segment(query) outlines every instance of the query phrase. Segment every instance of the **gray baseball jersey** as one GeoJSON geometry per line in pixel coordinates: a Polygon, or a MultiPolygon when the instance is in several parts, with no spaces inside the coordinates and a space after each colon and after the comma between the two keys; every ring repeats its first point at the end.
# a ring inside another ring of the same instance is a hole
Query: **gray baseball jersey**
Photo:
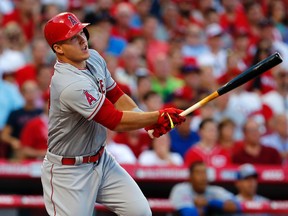
{"type": "Polygon", "coordinates": [[[101,107],[104,101],[106,92],[114,88],[116,84],[106,67],[106,64],[103,58],[94,50],[90,49],[90,57],[87,61],[87,69],[80,70],[71,65],[66,63],[62,63],[58,61],[55,65],[55,71],[51,81],[50,93],[51,95],[51,104],[49,112],[49,120],[48,147],[50,152],[57,155],[68,156],[72,156],[87,155],[95,153],[105,142],[106,138],[106,129],[101,125],[93,121],[91,121],[101,107]]]}
{"type": "MultiPolygon", "coordinates": [[[[180,183],[176,185],[173,187],[169,197],[172,204],[176,209],[179,209],[187,207],[194,207],[194,198],[198,195],[193,189],[190,183],[186,182],[184,183],[180,183]]],[[[207,200],[216,199],[223,201],[235,199],[233,194],[221,187],[217,186],[209,186],[211,185],[207,186],[207,187],[204,195],[207,200]]]]}
{"type": "Polygon", "coordinates": [[[82,156],[94,154],[101,146],[105,144],[106,136],[106,128],[92,120],[101,107],[105,99],[106,92],[112,90],[116,85],[110,74],[102,57],[95,50],[90,50],[90,58],[86,61],[88,70],[81,70],[76,68],[69,64],[58,62],[55,65],[55,72],[52,78],[50,90],[51,92],[51,104],[49,114],[49,128],[48,151],[43,162],[41,179],[42,183],[44,200],[46,209],[49,215],[58,216],[78,216],[80,215],[91,216],[94,210],[95,201],[101,203],[120,216],[151,216],[152,214],[147,201],[137,184],[129,175],[114,159],[105,149],[101,158],[95,163],[81,163],[74,165],[62,165],[62,156],[80,158],[76,156],[82,156]]]}

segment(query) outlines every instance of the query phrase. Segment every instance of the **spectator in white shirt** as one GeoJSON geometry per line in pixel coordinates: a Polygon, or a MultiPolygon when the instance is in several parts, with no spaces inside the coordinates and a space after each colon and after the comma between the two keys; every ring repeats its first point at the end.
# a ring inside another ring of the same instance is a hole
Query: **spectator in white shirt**
{"type": "Polygon", "coordinates": [[[179,153],[171,152],[170,149],[171,142],[170,138],[168,134],[167,134],[153,140],[152,145],[152,149],[143,151],[139,156],[138,161],[139,164],[145,166],[163,166],[174,165],[178,166],[183,165],[183,160],[180,154],[179,153]]]}
{"type": "Polygon", "coordinates": [[[283,159],[283,163],[288,163],[288,115],[284,114],[277,114],[273,117],[272,122],[273,127],[274,131],[273,132],[262,137],[261,140],[262,144],[272,147],[278,150],[283,159]]]}

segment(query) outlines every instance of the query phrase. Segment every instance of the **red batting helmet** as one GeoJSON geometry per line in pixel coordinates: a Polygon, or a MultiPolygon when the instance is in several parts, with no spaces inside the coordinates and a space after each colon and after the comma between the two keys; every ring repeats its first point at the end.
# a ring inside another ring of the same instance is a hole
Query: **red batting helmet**
{"type": "Polygon", "coordinates": [[[54,44],[60,41],[66,40],[70,38],[79,32],[83,29],[84,32],[88,40],[89,36],[88,30],[85,27],[91,23],[81,23],[79,19],[72,13],[68,12],[64,12],[55,16],[49,20],[46,24],[44,28],[44,34],[46,39],[48,43],[52,49],[54,44]]]}

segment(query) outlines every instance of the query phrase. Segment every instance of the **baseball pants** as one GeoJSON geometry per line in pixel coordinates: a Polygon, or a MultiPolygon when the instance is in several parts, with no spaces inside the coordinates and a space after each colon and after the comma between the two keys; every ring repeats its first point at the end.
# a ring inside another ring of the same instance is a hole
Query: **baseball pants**
{"type": "Polygon", "coordinates": [[[92,216],[94,211],[95,201],[102,204],[115,213],[120,216],[151,216],[152,214],[147,200],[138,186],[132,178],[114,159],[109,153],[105,150],[101,158],[97,163],[93,163],[76,165],[62,165],[61,161],[62,157],[52,154],[48,152],[43,162],[41,179],[43,188],[45,206],[47,211],[50,216],[92,216]]]}

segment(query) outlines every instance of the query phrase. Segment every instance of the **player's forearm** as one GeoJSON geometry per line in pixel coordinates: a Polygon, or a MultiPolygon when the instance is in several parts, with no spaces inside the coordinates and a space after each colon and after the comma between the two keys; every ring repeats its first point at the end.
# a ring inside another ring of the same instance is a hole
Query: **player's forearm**
{"type": "Polygon", "coordinates": [[[138,129],[143,128],[150,125],[157,123],[159,113],[158,111],[152,112],[139,112],[123,111],[123,115],[120,122],[114,129],[116,131],[124,131],[138,129]]]}
{"type": "Polygon", "coordinates": [[[131,111],[137,107],[137,105],[128,95],[124,94],[123,94],[117,101],[114,105],[116,109],[123,111],[131,111]]]}

